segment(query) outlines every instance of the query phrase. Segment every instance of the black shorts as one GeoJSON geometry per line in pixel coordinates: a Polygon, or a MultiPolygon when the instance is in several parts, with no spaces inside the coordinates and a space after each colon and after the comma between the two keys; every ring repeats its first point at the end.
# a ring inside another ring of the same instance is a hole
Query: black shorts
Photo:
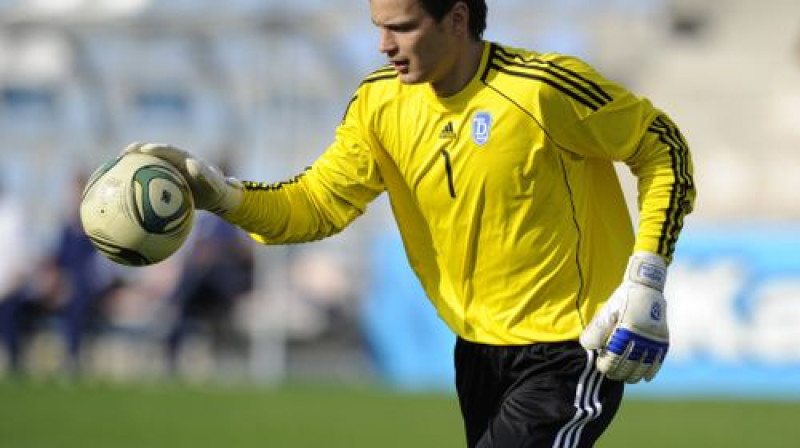
{"type": "Polygon", "coordinates": [[[595,353],[586,350],[576,342],[543,343],[524,346],[489,346],[457,339],[455,352],[456,386],[466,430],[468,446],[472,448],[503,448],[544,447],[563,448],[591,447],[612,420],[622,399],[624,383],[607,379],[595,367],[595,353]]]}

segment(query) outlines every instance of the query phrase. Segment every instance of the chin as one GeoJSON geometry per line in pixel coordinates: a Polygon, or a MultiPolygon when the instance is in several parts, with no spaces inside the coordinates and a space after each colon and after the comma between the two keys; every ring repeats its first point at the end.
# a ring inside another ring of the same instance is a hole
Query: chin
{"type": "Polygon", "coordinates": [[[418,84],[423,83],[429,81],[425,77],[418,73],[408,72],[406,73],[398,72],[398,77],[401,82],[405,84],[418,84]]]}

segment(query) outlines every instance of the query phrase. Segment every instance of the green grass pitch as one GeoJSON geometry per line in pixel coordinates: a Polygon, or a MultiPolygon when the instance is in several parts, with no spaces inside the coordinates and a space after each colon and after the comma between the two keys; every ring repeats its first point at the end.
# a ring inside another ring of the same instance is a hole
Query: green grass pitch
{"type": "MultiPolygon", "coordinates": [[[[325,447],[329,448],[464,447],[462,429],[455,397],[447,394],[402,394],[368,386],[290,386],[273,389],[257,387],[211,385],[193,386],[168,383],[117,385],[87,382],[72,383],[17,381],[0,383],[0,446],[11,448],[201,448],[274,447],[278,448],[325,447]]],[[[615,422],[598,444],[599,448],[648,447],[689,447],[762,448],[791,446],[800,436],[800,403],[786,403],[723,401],[651,401],[627,399],[615,422]]]]}

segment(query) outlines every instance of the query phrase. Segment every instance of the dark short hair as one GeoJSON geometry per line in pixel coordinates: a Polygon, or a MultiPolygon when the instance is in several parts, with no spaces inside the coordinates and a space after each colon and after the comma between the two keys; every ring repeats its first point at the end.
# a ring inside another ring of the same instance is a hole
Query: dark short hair
{"type": "Polygon", "coordinates": [[[476,40],[480,40],[486,27],[487,9],[487,5],[485,0],[419,0],[424,9],[439,23],[447,13],[451,11],[455,4],[460,1],[466,4],[470,11],[469,24],[469,29],[471,34],[476,40]]]}

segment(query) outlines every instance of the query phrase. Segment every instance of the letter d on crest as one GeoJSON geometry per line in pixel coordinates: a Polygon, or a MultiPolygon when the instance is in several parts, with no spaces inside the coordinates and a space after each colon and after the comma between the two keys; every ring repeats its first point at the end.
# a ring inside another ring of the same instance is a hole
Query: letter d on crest
{"type": "Polygon", "coordinates": [[[475,144],[482,146],[487,142],[490,136],[492,117],[488,112],[480,111],[475,114],[472,123],[472,138],[475,144]]]}

